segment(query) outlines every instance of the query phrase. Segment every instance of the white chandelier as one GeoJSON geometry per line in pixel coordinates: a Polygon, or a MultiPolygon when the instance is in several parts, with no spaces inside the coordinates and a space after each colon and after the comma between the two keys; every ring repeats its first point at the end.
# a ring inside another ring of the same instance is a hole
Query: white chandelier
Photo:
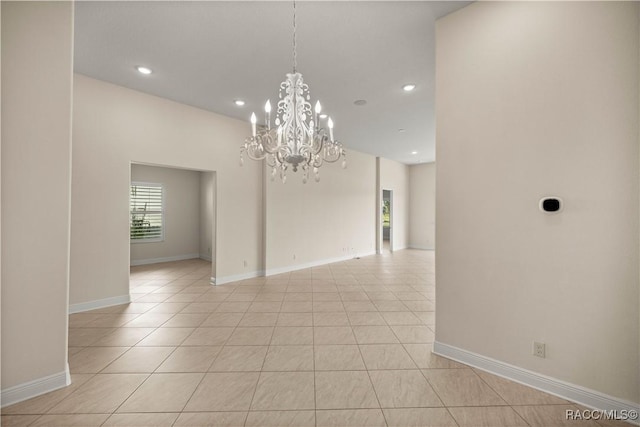
{"type": "Polygon", "coordinates": [[[257,119],[254,112],[251,116],[252,136],[247,138],[241,147],[240,160],[242,165],[244,152],[252,160],[266,160],[267,166],[271,168],[271,179],[273,180],[278,172],[283,183],[286,182],[286,174],[289,167],[296,173],[299,167],[303,173],[302,182],[307,183],[310,170],[314,173],[316,183],[320,180],[319,169],[324,162],[333,163],[343,158],[342,167],[346,168],[346,153],[341,142],[334,139],[332,118],[327,119],[328,133],[319,125],[321,109],[320,101],[316,102],[313,115],[311,107],[308,85],[303,82],[302,75],[296,71],[296,17],[294,0],[293,5],[293,73],[286,74],[286,80],[280,84],[279,97],[276,113],[275,128],[271,127],[271,104],[269,100],[265,103],[265,127],[256,128],[257,119]]]}

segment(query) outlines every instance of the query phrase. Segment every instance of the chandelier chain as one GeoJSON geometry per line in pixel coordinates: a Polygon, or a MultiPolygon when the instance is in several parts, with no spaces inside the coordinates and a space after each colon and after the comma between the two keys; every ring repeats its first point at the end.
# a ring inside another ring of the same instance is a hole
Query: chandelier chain
{"type": "Polygon", "coordinates": [[[296,4],[295,0],[293,2],[293,71],[294,75],[296,73],[297,65],[296,33],[296,4]]]}

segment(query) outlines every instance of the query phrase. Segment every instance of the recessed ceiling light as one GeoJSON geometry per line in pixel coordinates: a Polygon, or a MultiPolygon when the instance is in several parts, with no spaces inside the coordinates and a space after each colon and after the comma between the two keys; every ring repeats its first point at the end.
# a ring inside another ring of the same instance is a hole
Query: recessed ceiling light
{"type": "Polygon", "coordinates": [[[136,68],[138,72],[142,73],[140,74],[148,75],[152,73],[152,71],[150,68],[142,66],[137,66],[136,68]]]}
{"type": "Polygon", "coordinates": [[[413,155],[415,155],[419,152],[415,151],[412,151],[411,154],[413,155]]]}
{"type": "Polygon", "coordinates": [[[358,106],[362,106],[367,104],[367,101],[363,99],[359,99],[359,100],[354,101],[354,104],[358,106]]]}
{"type": "Polygon", "coordinates": [[[318,116],[322,119],[326,119],[328,117],[327,114],[321,114],[318,116]]]}
{"type": "Polygon", "coordinates": [[[237,100],[234,100],[234,104],[237,106],[241,107],[245,105],[245,101],[239,99],[235,99],[237,100]]]}
{"type": "Polygon", "coordinates": [[[402,133],[406,131],[404,128],[400,128],[399,127],[398,132],[402,133]]]}
{"type": "Polygon", "coordinates": [[[414,84],[405,84],[402,88],[404,91],[409,92],[413,91],[416,87],[416,85],[414,84]]]}

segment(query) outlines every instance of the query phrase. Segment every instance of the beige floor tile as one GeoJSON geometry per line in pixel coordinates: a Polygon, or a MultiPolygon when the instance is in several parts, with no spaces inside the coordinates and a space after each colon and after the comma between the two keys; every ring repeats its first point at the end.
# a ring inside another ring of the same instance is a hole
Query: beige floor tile
{"type": "Polygon", "coordinates": [[[279,313],[281,308],[282,302],[256,302],[254,301],[248,309],[248,312],[271,313],[279,313]]]}
{"type": "Polygon", "coordinates": [[[531,427],[554,427],[587,426],[596,427],[597,423],[591,420],[575,420],[567,419],[567,410],[575,410],[578,408],[573,405],[547,405],[545,406],[514,406],[513,408],[531,427]]]}
{"type": "Polygon", "coordinates": [[[540,405],[563,404],[571,404],[568,401],[534,389],[479,370],[474,369],[474,372],[505,400],[509,405],[540,405]]]}
{"type": "Polygon", "coordinates": [[[93,374],[75,374],[71,376],[72,383],[68,386],[22,402],[9,406],[4,407],[1,411],[3,415],[16,414],[24,415],[37,414],[44,414],[55,405],[76,390],[83,384],[93,377],[93,374]]]}
{"type": "Polygon", "coordinates": [[[108,414],[66,414],[62,415],[44,415],[32,424],[30,426],[70,427],[74,426],[83,427],[101,426],[108,417],[108,414]]]}
{"type": "Polygon", "coordinates": [[[390,301],[397,300],[397,298],[392,292],[388,291],[368,291],[366,292],[371,301],[390,301]]]}
{"type": "Polygon", "coordinates": [[[173,327],[197,327],[201,325],[208,316],[208,313],[178,313],[162,326],[166,328],[173,327]]]}
{"type": "Polygon", "coordinates": [[[339,302],[341,301],[340,295],[334,285],[334,291],[328,291],[318,292],[314,286],[313,293],[313,302],[326,302],[328,301],[339,302]]]}
{"type": "Polygon", "coordinates": [[[404,304],[412,311],[419,311],[423,312],[430,311],[434,311],[435,309],[435,305],[433,302],[424,300],[426,301],[403,301],[404,304]]]}
{"type": "Polygon", "coordinates": [[[143,413],[141,414],[114,414],[109,417],[106,422],[102,425],[106,427],[171,427],[178,417],[180,413],[143,413]]]}
{"type": "Polygon", "coordinates": [[[248,411],[258,380],[260,374],[256,372],[247,372],[237,373],[208,373],[204,378],[187,404],[184,411],[189,412],[212,411],[248,411]]]}
{"type": "Polygon", "coordinates": [[[314,312],[313,315],[314,326],[349,326],[350,324],[347,316],[345,312],[314,312]]]}
{"type": "Polygon", "coordinates": [[[115,314],[103,314],[97,319],[90,322],[85,326],[89,327],[120,327],[139,316],[139,314],[117,313],[115,314]]]}
{"type": "Polygon", "coordinates": [[[114,360],[116,359],[126,352],[130,348],[126,347],[88,347],[79,352],[69,356],[69,365],[71,373],[75,374],[86,373],[98,373],[114,360]]]}
{"type": "Polygon", "coordinates": [[[197,373],[160,373],[153,374],[118,408],[117,412],[121,413],[134,412],[132,413],[147,412],[178,412],[182,411],[185,405],[205,374],[197,373]]]}
{"type": "Polygon", "coordinates": [[[432,343],[435,339],[435,334],[426,326],[405,326],[395,325],[391,327],[396,336],[397,336],[401,343],[432,343]]]}
{"type": "Polygon", "coordinates": [[[353,330],[358,344],[375,344],[398,343],[398,340],[392,331],[388,326],[354,326],[353,330]]]}
{"type": "Polygon", "coordinates": [[[327,371],[327,372],[315,372],[316,401],[317,409],[347,409],[370,408],[379,408],[379,404],[375,393],[368,375],[366,371],[327,371]]]}
{"type": "Polygon", "coordinates": [[[313,372],[262,372],[251,405],[251,410],[294,410],[315,409],[314,396],[314,376],[313,372]]]}
{"type": "Polygon", "coordinates": [[[313,305],[313,312],[337,312],[344,311],[344,307],[342,301],[321,301],[314,298],[313,305]]]}
{"type": "Polygon", "coordinates": [[[281,302],[283,301],[285,296],[285,292],[276,292],[264,291],[257,294],[255,300],[253,301],[258,302],[281,302]]]}
{"type": "Polygon", "coordinates": [[[483,381],[470,369],[425,369],[423,373],[446,406],[481,406],[506,405],[506,402],[501,398],[483,381]]]}
{"type": "Polygon", "coordinates": [[[455,421],[445,408],[404,408],[402,409],[384,409],[383,411],[389,427],[458,427],[455,421]]]}
{"type": "Polygon", "coordinates": [[[157,368],[156,372],[160,373],[165,372],[167,373],[172,372],[178,373],[189,372],[207,372],[207,371],[222,348],[219,346],[194,346],[194,347],[180,346],[157,368]]]}
{"type": "Polygon", "coordinates": [[[141,314],[146,312],[151,309],[157,305],[157,303],[153,303],[133,302],[135,303],[123,304],[118,306],[112,307],[107,308],[109,312],[114,313],[130,313],[141,314]]]}
{"type": "Polygon", "coordinates": [[[175,347],[133,347],[101,371],[103,373],[152,373],[175,349],[175,347]]]}
{"type": "Polygon", "coordinates": [[[98,374],[87,381],[74,392],[52,408],[48,413],[57,414],[90,413],[110,413],[116,410],[120,404],[126,400],[147,378],[148,374],[98,374]]]}
{"type": "Polygon", "coordinates": [[[101,338],[92,344],[92,346],[106,346],[129,347],[135,345],[155,330],[155,328],[120,328],[101,338]]]}
{"type": "Polygon", "coordinates": [[[380,314],[376,312],[352,312],[348,311],[347,313],[351,326],[367,326],[386,325],[386,322],[380,314]]]}
{"type": "Polygon", "coordinates": [[[400,301],[390,301],[385,300],[381,301],[375,301],[373,302],[377,309],[381,312],[394,312],[411,311],[407,306],[400,301]]]}
{"type": "Polygon", "coordinates": [[[271,345],[309,345],[313,344],[313,327],[276,327],[271,340],[271,345]]]}
{"type": "Polygon", "coordinates": [[[148,312],[143,314],[142,314],[124,325],[126,327],[134,327],[138,328],[143,327],[159,327],[173,317],[175,313],[154,313],[148,312]]]}
{"type": "Polygon", "coordinates": [[[261,371],[267,351],[267,346],[225,346],[209,369],[209,371],[224,372],[238,372],[261,371]]]}
{"type": "Polygon", "coordinates": [[[243,313],[213,313],[199,326],[204,327],[237,327],[241,320],[244,315],[243,313]]]}
{"type": "Polygon", "coordinates": [[[69,328],[69,346],[76,347],[83,347],[91,345],[106,335],[110,334],[116,330],[115,328],[69,328]]]}
{"type": "Polygon", "coordinates": [[[423,322],[414,314],[410,312],[383,312],[382,316],[389,325],[423,325],[423,322]]]}
{"type": "Polygon", "coordinates": [[[190,303],[186,302],[163,302],[154,307],[147,312],[150,313],[179,313],[183,309],[190,303]]]}
{"type": "Polygon", "coordinates": [[[278,317],[277,322],[277,326],[306,326],[310,327],[313,326],[313,317],[312,313],[291,313],[281,312],[278,317]]]}
{"type": "Polygon", "coordinates": [[[272,327],[237,327],[233,332],[226,345],[267,345],[270,343],[274,328],[272,327]]]}
{"type": "Polygon", "coordinates": [[[216,312],[239,312],[243,313],[247,311],[251,304],[250,302],[223,302],[216,308],[216,312]]]}
{"type": "Polygon", "coordinates": [[[270,346],[268,350],[267,355],[262,368],[263,371],[314,371],[314,355],[313,346],[299,346],[287,345],[285,346],[270,346]]]}
{"type": "Polygon", "coordinates": [[[315,411],[311,410],[309,411],[255,411],[249,412],[245,426],[250,427],[315,427],[315,411]]]}
{"type": "Polygon", "coordinates": [[[468,366],[440,356],[436,355],[432,353],[433,344],[404,344],[405,348],[419,368],[445,369],[462,368],[469,368],[468,366]]]}
{"type": "Polygon", "coordinates": [[[36,420],[42,416],[40,415],[5,415],[3,414],[0,418],[0,425],[7,427],[25,427],[30,425],[36,420]]]}
{"type": "Polygon", "coordinates": [[[281,312],[304,313],[312,313],[312,301],[290,301],[282,303],[281,312]]]}
{"type": "MultiPolygon", "coordinates": [[[[311,301],[313,300],[312,295],[314,295],[310,292],[293,292],[287,291],[287,292],[284,297],[284,302],[305,301],[311,301]]],[[[293,289],[293,287],[290,288],[293,289]]]]}
{"type": "Polygon", "coordinates": [[[278,313],[264,313],[246,312],[238,326],[241,327],[258,327],[275,326],[278,319],[278,313]]]}
{"type": "Polygon", "coordinates": [[[364,370],[366,369],[357,345],[318,345],[314,347],[315,363],[315,370],[320,371],[357,370],[364,370]]]}
{"type": "Polygon", "coordinates": [[[438,407],[443,406],[440,400],[432,388],[425,379],[419,370],[384,370],[380,371],[369,371],[370,376],[372,381],[380,403],[383,408],[404,408],[411,407],[415,408],[424,407],[438,407]]]}
{"type": "Polygon", "coordinates": [[[219,346],[224,344],[229,338],[234,330],[233,328],[225,328],[201,327],[196,329],[183,341],[182,345],[187,346],[219,346]]]}
{"type": "MultiPolygon", "coordinates": [[[[185,302],[190,303],[195,301],[201,298],[201,294],[171,294],[162,302],[185,302]]],[[[160,296],[164,296],[167,294],[150,294],[149,297],[156,295],[160,296]]],[[[151,302],[153,301],[148,301],[151,302]]]]}
{"type": "Polygon", "coordinates": [[[189,337],[195,330],[195,328],[158,328],[138,343],[136,346],[149,346],[153,347],[166,346],[178,346],[182,344],[188,336],[189,337]]]}
{"type": "Polygon", "coordinates": [[[247,416],[247,412],[198,412],[194,413],[182,412],[173,426],[204,427],[209,427],[213,426],[220,427],[243,427],[247,416]]]}
{"type": "Polygon", "coordinates": [[[485,407],[452,407],[448,409],[457,422],[460,427],[512,427],[529,426],[511,407],[503,406],[487,406],[485,407]]]}
{"type": "Polygon", "coordinates": [[[401,344],[369,344],[359,346],[366,366],[368,370],[403,369],[417,369],[416,365],[401,344]]]}
{"type": "MultiPolygon", "coordinates": [[[[198,301],[191,303],[181,310],[181,313],[185,314],[190,313],[210,313],[215,310],[219,309],[220,303],[214,302],[202,302],[198,300],[198,301]]],[[[244,313],[244,310],[240,311],[244,313]]]]}
{"type": "Polygon", "coordinates": [[[252,302],[256,299],[257,293],[238,293],[236,292],[226,297],[225,301],[228,302],[252,302]]]}
{"type": "Polygon", "coordinates": [[[414,312],[414,313],[425,325],[430,326],[434,326],[435,324],[435,313],[436,312],[433,311],[429,312],[414,312]]]}
{"type": "Polygon", "coordinates": [[[352,427],[386,427],[385,419],[380,409],[345,409],[341,410],[316,410],[316,423],[317,427],[343,427],[347,426],[352,427]]]}
{"type": "Polygon", "coordinates": [[[336,326],[334,327],[314,327],[314,344],[317,345],[342,344],[355,344],[356,342],[351,326],[336,326]]]}

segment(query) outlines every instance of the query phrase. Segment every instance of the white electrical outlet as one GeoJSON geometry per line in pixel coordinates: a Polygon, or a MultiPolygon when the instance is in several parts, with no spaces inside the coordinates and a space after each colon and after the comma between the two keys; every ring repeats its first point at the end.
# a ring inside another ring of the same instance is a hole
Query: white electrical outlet
{"type": "Polygon", "coordinates": [[[545,358],[545,343],[538,342],[534,342],[533,345],[533,355],[541,358],[545,358]]]}

